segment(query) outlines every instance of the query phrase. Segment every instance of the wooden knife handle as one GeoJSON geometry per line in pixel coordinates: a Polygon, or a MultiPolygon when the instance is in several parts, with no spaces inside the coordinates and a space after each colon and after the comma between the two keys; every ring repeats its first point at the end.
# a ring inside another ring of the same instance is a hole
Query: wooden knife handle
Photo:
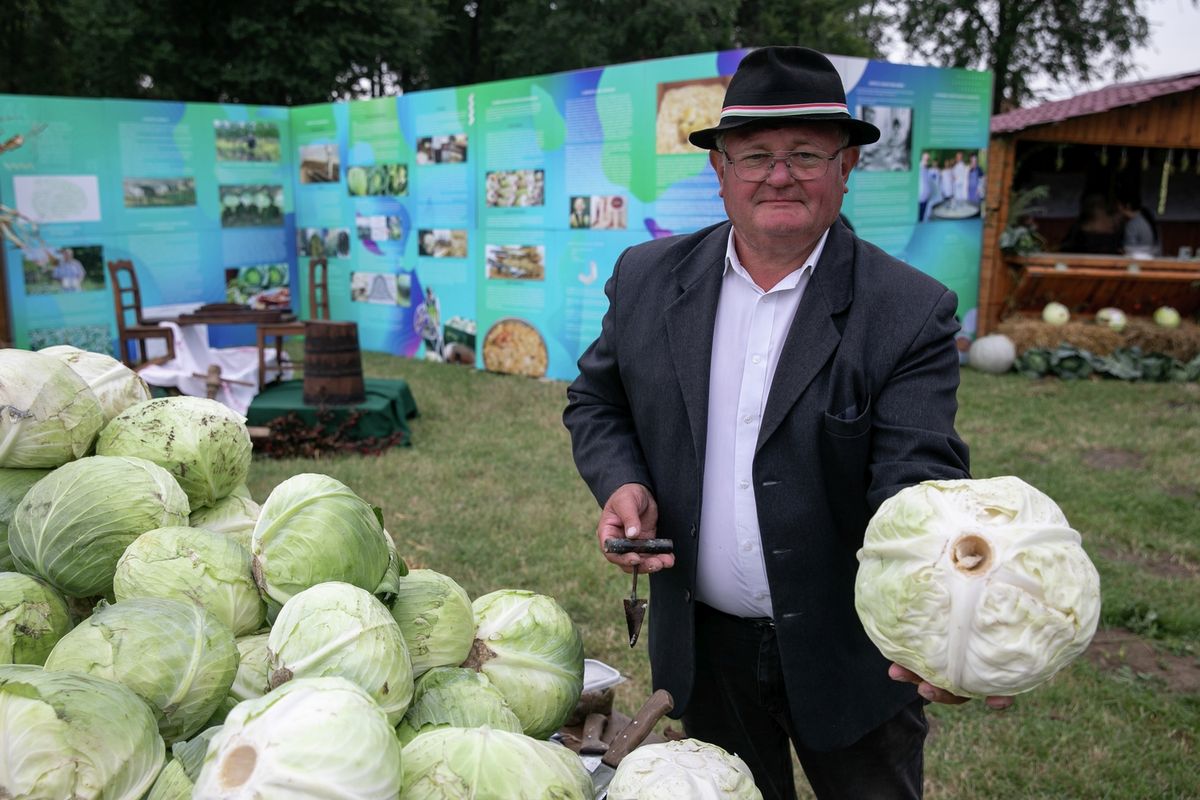
{"type": "Polygon", "coordinates": [[[582,730],[579,752],[582,755],[595,755],[605,753],[610,746],[602,740],[602,736],[607,718],[603,713],[589,713],[586,718],[582,730]]]}
{"type": "Polygon", "coordinates": [[[606,540],[604,546],[605,552],[619,555],[631,553],[652,554],[668,554],[673,553],[673,540],[660,538],[652,539],[635,539],[611,538],[606,540]]]}
{"type": "Polygon", "coordinates": [[[673,708],[673,699],[667,691],[661,689],[654,692],[624,729],[610,743],[607,751],[601,760],[605,764],[615,769],[624,757],[643,742],[659,719],[673,708]]]}

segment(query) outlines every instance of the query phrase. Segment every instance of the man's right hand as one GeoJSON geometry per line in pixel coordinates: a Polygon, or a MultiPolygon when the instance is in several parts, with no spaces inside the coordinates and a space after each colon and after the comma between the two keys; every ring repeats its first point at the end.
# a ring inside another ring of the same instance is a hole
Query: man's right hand
{"type": "MultiPolygon", "coordinates": [[[[602,510],[597,530],[597,534],[602,553],[606,541],[613,538],[628,539],[655,539],[658,513],[656,503],[647,486],[636,483],[629,483],[621,486],[609,497],[602,510]]],[[[633,566],[637,564],[640,572],[654,572],[671,567],[675,564],[673,554],[651,555],[633,553],[622,555],[603,553],[609,561],[619,566],[626,572],[632,572],[633,566]]]]}

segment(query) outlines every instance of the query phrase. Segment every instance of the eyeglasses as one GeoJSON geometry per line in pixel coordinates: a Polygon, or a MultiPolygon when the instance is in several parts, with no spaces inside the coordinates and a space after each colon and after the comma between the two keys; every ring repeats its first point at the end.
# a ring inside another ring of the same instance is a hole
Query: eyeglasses
{"type": "Polygon", "coordinates": [[[820,179],[827,173],[829,164],[844,148],[839,148],[831,155],[810,151],[756,152],[732,158],[722,150],[722,154],[728,163],[732,164],[734,172],[740,179],[750,182],[763,182],[771,175],[777,162],[783,161],[789,175],[795,180],[799,181],[820,179]]]}

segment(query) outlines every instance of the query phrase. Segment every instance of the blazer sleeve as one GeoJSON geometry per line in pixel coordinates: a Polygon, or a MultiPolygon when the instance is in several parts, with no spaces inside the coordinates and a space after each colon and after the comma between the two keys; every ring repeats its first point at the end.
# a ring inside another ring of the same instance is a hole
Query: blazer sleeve
{"type": "Polygon", "coordinates": [[[956,295],[947,289],[936,302],[920,330],[879,390],[875,399],[872,444],[869,472],[868,500],[871,513],[886,499],[902,489],[926,480],[970,478],[968,448],[955,431],[960,365],[955,340],[959,326],[954,316],[957,305],[956,295]]]}
{"type": "Polygon", "coordinates": [[[603,505],[616,489],[625,483],[642,483],[653,491],[650,473],[639,442],[629,399],[622,379],[620,350],[622,327],[620,320],[622,308],[620,301],[624,263],[631,253],[628,249],[618,260],[604,290],[610,304],[603,318],[600,335],[578,361],[579,375],[567,389],[568,402],[562,419],[570,433],[574,460],[580,474],[599,504],[603,505]]]}

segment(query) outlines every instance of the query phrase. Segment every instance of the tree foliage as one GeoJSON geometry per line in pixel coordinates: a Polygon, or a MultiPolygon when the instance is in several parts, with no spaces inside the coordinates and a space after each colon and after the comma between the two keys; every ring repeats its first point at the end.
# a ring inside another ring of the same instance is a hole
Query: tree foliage
{"type": "Polygon", "coordinates": [[[993,113],[1014,108],[1033,98],[1032,82],[1042,76],[1057,84],[1086,83],[1100,77],[1121,77],[1131,72],[1130,52],[1148,42],[1149,26],[1140,9],[1142,0],[899,0],[896,21],[899,36],[912,49],[936,65],[990,70],[994,73],[993,113]]]}
{"type": "Polygon", "coordinates": [[[181,3],[176,0],[9,0],[16,12],[0,14],[0,93],[122,97],[294,105],[354,96],[375,96],[685,54],[768,44],[803,44],[834,54],[877,56],[882,19],[873,5],[854,0],[811,0],[800,7],[789,0],[417,0],[210,0],[204,3],[181,3]]]}

